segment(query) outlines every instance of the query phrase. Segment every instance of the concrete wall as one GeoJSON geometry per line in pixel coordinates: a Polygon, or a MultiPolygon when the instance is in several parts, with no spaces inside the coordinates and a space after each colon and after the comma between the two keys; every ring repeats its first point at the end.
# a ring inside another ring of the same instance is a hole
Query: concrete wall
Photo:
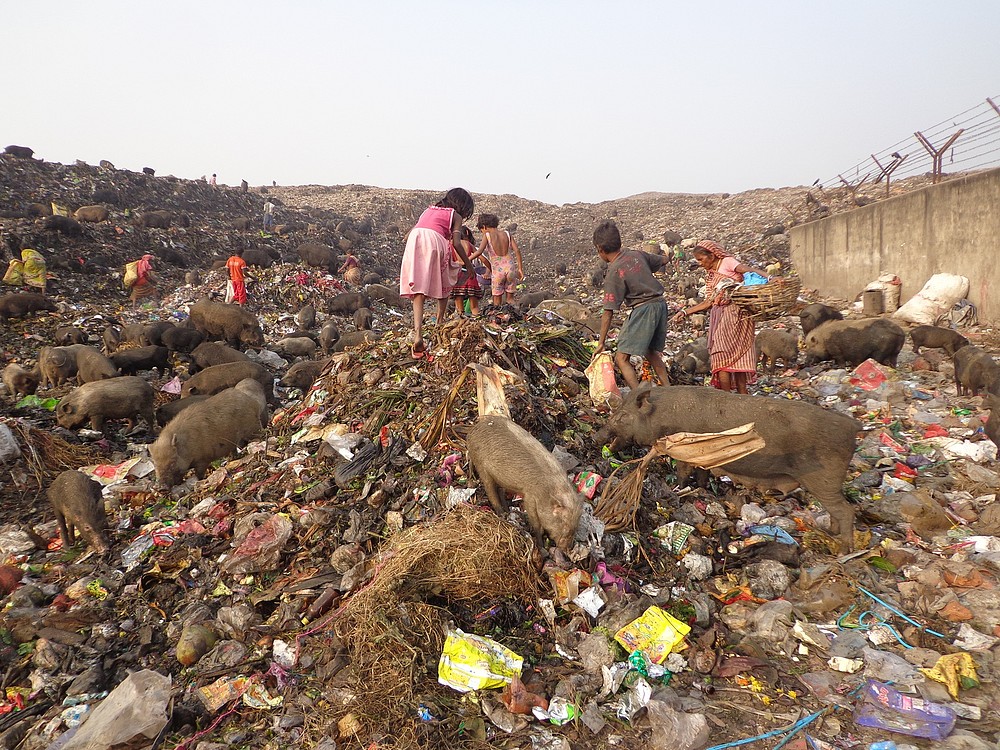
{"type": "Polygon", "coordinates": [[[1000,321],[1000,197],[1000,168],[938,184],[824,219],[794,227],[790,231],[792,261],[805,287],[817,289],[822,295],[852,300],[883,271],[896,273],[902,280],[902,303],[916,294],[933,274],[945,272],[963,275],[970,279],[970,299],[977,306],[980,321],[1000,321]]]}

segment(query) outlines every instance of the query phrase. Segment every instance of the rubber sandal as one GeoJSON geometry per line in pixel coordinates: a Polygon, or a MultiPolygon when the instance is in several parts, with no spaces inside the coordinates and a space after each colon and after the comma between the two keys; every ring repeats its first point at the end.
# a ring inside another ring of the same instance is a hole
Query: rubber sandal
{"type": "Polygon", "coordinates": [[[412,345],[410,350],[411,356],[415,359],[419,360],[423,359],[427,356],[427,352],[426,343],[423,341],[421,341],[419,351],[416,347],[416,344],[412,345]]]}

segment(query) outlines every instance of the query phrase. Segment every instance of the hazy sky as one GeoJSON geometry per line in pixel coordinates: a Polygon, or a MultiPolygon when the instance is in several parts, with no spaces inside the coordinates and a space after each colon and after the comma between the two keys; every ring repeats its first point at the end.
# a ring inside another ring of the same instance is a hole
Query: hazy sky
{"type": "Polygon", "coordinates": [[[555,203],[602,200],[644,192],[736,192],[752,188],[807,184],[835,176],[874,152],[1000,94],[1000,1],[883,0],[692,2],[565,1],[446,2],[314,1],[85,2],[5,3],[0,32],[0,68],[6,72],[0,107],[0,141],[31,146],[42,159],[61,162],[110,160],[118,167],[194,178],[215,172],[222,183],[347,184],[436,189],[460,185],[476,192],[509,193],[555,203]]]}

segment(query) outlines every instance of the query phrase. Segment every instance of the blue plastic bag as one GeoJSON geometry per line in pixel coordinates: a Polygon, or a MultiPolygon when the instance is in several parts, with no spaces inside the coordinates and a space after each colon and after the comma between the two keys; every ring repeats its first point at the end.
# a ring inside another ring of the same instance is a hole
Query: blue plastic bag
{"type": "Polygon", "coordinates": [[[744,273],[743,282],[743,286],[749,286],[762,285],[767,283],[767,278],[754,272],[744,273]]]}

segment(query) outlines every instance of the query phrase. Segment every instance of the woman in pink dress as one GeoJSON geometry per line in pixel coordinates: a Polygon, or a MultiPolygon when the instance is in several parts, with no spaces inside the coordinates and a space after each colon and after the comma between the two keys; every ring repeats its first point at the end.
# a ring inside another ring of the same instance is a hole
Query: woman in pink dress
{"type": "Polygon", "coordinates": [[[448,298],[457,278],[460,265],[453,260],[456,253],[470,274],[475,273],[462,242],[461,224],[473,214],[474,203],[470,194],[462,188],[452,188],[440,201],[426,209],[408,234],[400,271],[400,295],[412,300],[414,336],[411,353],[418,360],[426,354],[426,346],[422,336],[422,324],[424,301],[428,297],[437,300],[437,320],[443,321],[446,314],[448,298]]]}

